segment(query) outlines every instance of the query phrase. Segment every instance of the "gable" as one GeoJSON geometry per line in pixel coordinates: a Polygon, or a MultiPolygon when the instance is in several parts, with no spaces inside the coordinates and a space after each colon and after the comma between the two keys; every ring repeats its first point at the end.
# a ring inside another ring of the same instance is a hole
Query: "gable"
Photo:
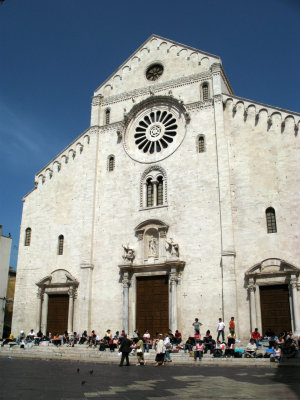
{"type": "Polygon", "coordinates": [[[156,35],[153,35],[144,43],[95,91],[95,96],[100,95],[105,97],[117,95],[124,92],[132,90],[132,88],[139,88],[156,84],[162,84],[169,81],[208,71],[213,63],[221,62],[220,58],[214,55],[207,53],[198,50],[161,37],[156,35]],[[159,79],[151,81],[146,78],[146,71],[152,64],[160,64],[163,68],[163,72],[159,79]]]}

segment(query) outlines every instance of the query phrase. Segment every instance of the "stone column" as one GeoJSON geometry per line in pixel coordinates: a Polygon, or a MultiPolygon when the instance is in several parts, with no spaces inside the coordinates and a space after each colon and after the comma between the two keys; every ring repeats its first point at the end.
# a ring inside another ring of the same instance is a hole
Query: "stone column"
{"type": "Polygon", "coordinates": [[[260,298],[260,294],[259,285],[256,284],[255,292],[256,310],[256,327],[257,327],[259,332],[262,332],[261,314],[260,298]]]}
{"type": "Polygon", "coordinates": [[[177,328],[177,324],[177,276],[177,272],[175,268],[172,268],[169,278],[170,282],[170,301],[171,305],[170,312],[170,328],[174,333],[177,328]]]}
{"type": "Polygon", "coordinates": [[[37,294],[38,304],[37,309],[36,326],[36,332],[39,332],[41,328],[41,315],[42,309],[43,293],[43,289],[39,288],[37,294]]]}
{"type": "Polygon", "coordinates": [[[91,264],[81,264],[80,266],[81,270],[81,274],[80,283],[78,294],[78,320],[76,330],[81,331],[79,332],[86,330],[91,331],[90,323],[91,303],[92,281],[92,274],[94,266],[91,264]]]}
{"type": "Polygon", "coordinates": [[[294,334],[300,334],[300,319],[298,302],[297,283],[297,278],[292,278],[290,282],[292,290],[293,307],[294,321],[294,334]]]}
{"type": "Polygon", "coordinates": [[[216,145],[218,182],[219,198],[220,226],[221,237],[220,238],[222,271],[223,313],[225,324],[229,321],[231,316],[237,317],[237,292],[236,281],[235,258],[235,246],[233,230],[232,204],[231,193],[231,187],[228,142],[225,132],[225,126],[223,105],[222,98],[222,68],[220,63],[215,63],[211,66],[212,78],[212,85],[210,88],[210,92],[213,96],[215,127],[215,137],[216,145]]]}
{"type": "Polygon", "coordinates": [[[68,334],[73,333],[73,324],[74,306],[75,289],[71,287],[68,291],[69,296],[69,300],[68,317],[68,334]]]}
{"type": "Polygon", "coordinates": [[[255,294],[255,290],[256,288],[254,282],[250,282],[252,283],[249,283],[248,287],[250,302],[250,324],[251,322],[250,332],[254,331],[254,330],[256,326],[256,313],[255,294]]]}
{"type": "Polygon", "coordinates": [[[124,331],[128,334],[129,322],[129,283],[130,285],[129,277],[129,273],[124,271],[123,276],[122,282],[123,286],[123,322],[123,327],[124,331]]]}
{"type": "Polygon", "coordinates": [[[42,329],[41,329],[44,335],[46,334],[47,330],[47,325],[48,307],[48,301],[49,297],[47,293],[44,293],[43,299],[42,310],[42,329]]]}
{"type": "Polygon", "coordinates": [[[143,263],[145,257],[144,256],[144,243],[143,239],[144,237],[144,233],[142,231],[138,231],[140,232],[137,232],[138,238],[138,244],[139,248],[137,257],[140,261],[140,263],[143,263]]]}

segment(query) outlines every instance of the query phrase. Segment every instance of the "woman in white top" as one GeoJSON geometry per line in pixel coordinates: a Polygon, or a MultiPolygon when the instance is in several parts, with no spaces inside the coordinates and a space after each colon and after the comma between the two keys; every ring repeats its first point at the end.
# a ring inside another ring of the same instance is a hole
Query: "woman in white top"
{"type": "Polygon", "coordinates": [[[275,360],[275,362],[279,362],[281,358],[281,349],[277,344],[274,350],[274,354],[273,356],[275,360]]]}
{"type": "Polygon", "coordinates": [[[155,365],[156,367],[160,365],[164,366],[165,346],[164,347],[163,335],[161,334],[159,334],[158,343],[157,341],[156,350],[156,360],[155,358],[156,363],[155,365]]]}

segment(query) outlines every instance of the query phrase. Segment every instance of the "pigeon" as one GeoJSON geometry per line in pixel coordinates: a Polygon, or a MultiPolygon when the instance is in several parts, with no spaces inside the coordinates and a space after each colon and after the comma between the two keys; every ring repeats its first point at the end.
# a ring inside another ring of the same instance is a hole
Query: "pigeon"
{"type": "Polygon", "coordinates": [[[92,375],[94,371],[92,370],[89,371],[90,375],[92,375]]]}
{"type": "Polygon", "coordinates": [[[87,381],[81,381],[81,385],[84,385],[86,382],[87,381]]]}
{"type": "Polygon", "coordinates": [[[77,367],[77,373],[81,372],[80,371],[79,367],[78,369],[77,367]]]}

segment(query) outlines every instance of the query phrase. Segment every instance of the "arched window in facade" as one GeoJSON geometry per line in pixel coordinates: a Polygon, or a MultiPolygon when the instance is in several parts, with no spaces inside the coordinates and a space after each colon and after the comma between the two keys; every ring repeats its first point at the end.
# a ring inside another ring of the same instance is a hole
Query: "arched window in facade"
{"type": "Polygon", "coordinates": [[[201,89],[202,101],[205,101],[209,99],[209,86],[207,82],[205,82],[204,84],[203,82],[201,89]]]}
{"type": "Polygon", "coordinates": [[[277,232],[276,219],[275,209],[271,207],[270,207],[266,209],[266,219],[267,229],[267,233],[275,233],[277,232]]]}
{"type": "Polygon", "coordinates": [[[205,152],[206,149],[204,148],[206,147],[205,144],[205,136],[203,135],[199,135],[197,138],[197,149],[198,153],[201,153],[205,152]]]}
{"type": "Polygon", "coordinates": [[[26,227],[25,234],[25,238],[24,245],[26,246],[30,246],[31,238],[31,231],[32,231],[30,227],[28,227],[27,229],[26,227]]]}
{"type": "Polygon", "coordinates": [[[162,206],[167,204],[167,187],[166,172],[160,167],[156,167],[154,166],[147,169],[142,176],[141,183],[141,190],[140,207],[143,208],[151,207],[162,206]]]}
{"type": "Polygon", "coordinates": [[[58,255],[63,255],[64,241],[64,236],[62,235],[61,234],[58,238],[58,255]]]}
{"type": "Polygon", "coordinates": [[[105,112],[105,123],[106,125],[110,124],[110,109],[106,109],[105,112]]]}
{"type": "Polygon", "coordinates": [[[110,171],[110,172],[114,170],[115,168],[115,157],[112,155],[111,154],[108,158],[108,171],[110,171]]]}

